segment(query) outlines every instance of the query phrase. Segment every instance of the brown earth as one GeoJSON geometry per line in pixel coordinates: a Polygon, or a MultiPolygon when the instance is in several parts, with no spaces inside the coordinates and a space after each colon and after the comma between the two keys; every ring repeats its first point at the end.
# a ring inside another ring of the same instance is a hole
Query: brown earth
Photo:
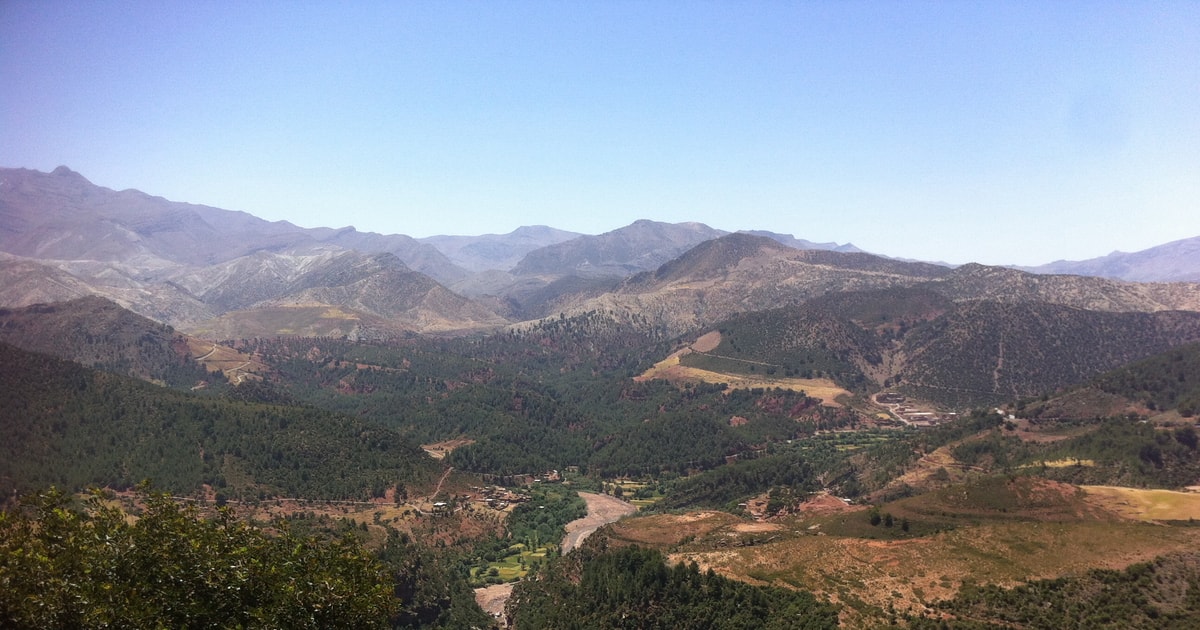
{"type": "Polygon", "coordinates": [[[724,383],[731,389],[778,388],[802,392],[811,397],[820,399],[825,406],[839,407],[843,405],[836,399],[844,396],[851,396],[850,392],[838,386],[830,379],[820,378],[814,379],[737,375],[714,372],[679,364],[680,357],[692,351],[690,347],[672,354],[656,364],[640,375],[633,378],[637,382],[659,379],[674,383],[694,382],[717,383],[724,383]]]}
{"type": "Polygon", "coordinates": [[[773,542],[705,551],[670,554],[670,562],[697,562],[702,570],[711,568],[725,576],[755,584],[768,584],[809,590],[832,601],[850,604],[843,609],[846,625],[857,626],[855,606],[860,603],[916,612],[925,611],[930,602],[955,596],[965,581],[1011,586],[1030,580],[1082,572],[1091,568],[1118,569],[1200,543],[1200,531],[1192,529],[1098,522],[1082,523],[1036,523],[1022,522],[966,527],[922,538],[887,541],[820,535],[789,536],[773,542]]]}
{"type": "Polygon", "coordinates": [[[834,514],[865,509],[861,506],[856,506],[830,494],[826,490],[814,494],[799,505],[799,513],[806,516],[812,516],[834,514]]]}
{"type": "Polygon", "coordinates": [[[697,352],[711,352],[718,347],[722,339],[720,331],[712,331],[700,336],[695,342],[690,345],[691,349],[697,352]]]}
{"type": "Polygon", "coordinates": [[[730,529],[746,521],[728,513],[713,511],[702,511],[693,513],[677,515],[663,514],[627,519],[614,524],[609,531],[612,538],[621,541],[636,544],[659,547],[668,547],[676,545],[687,539],[702,538],[722,529],[730,529]]]}
{"type": "Polygon", "coordinates": [[[229,347],[195,337],[185,336],[189,352],[196,361],[201,364],[210,372],[222,372],[230,382],[239,383],[246,379],[254,379],[261,380],[262,376],[268,372],[269,368],[263,363],[252,356],[229,347]]]}
{"type": "Polygon", "coordinates": [[[1200,518],[1200,494],[1193,492],[1184,492],[1156,489],[1141,489],[1107,486],[1083,486],[1088,501],[1130,519],[1145,521],[1186,521],[1200,518]]]}
{"type": "MultiPolygon", "coordinates": [[[[1200,518],[1200,493],[1075,486],[1036,477],[969,485],[966,492],[957,486],[882,505],[883,510],[915,523],[915,535],[869,526],[863,506],[849,505],[833,496],[818,494],[802,505],[798,515],[759,523],[714,511],[640,517],[624,520],[607,530],[614,542],[656,547],[669,553],[670,562],[696,562],[699,566],[748,583],[805,589],[844,605],[842,621],[848,627],[871,627],[879,621],[870,610],[932,611],[931,603],[956,596],[965,582],[1014,586],[1031,580],[1077,574],[1093,568],[1119,569],[1200,544],[1200,529],[1148,523],[1200,518]]],[[[935,456],[930,465],[953,463],[935,456]]]]}
{"type": "Polygon", "coordinates": [[[502,618],[505,606],[512,593],[516,583],[497,584],[475,589],[474,592],[476,601],[482,609],[494,618],[502,618]]]}
{"type": "Polygon", "coordinates": [[[426,444],[420,447],[434,459],[443,459],[452,451],[460,447],[472,444],[476,441],[470,439],[462,438],[463,439],[448,440],[436,443],[426,444]]]}

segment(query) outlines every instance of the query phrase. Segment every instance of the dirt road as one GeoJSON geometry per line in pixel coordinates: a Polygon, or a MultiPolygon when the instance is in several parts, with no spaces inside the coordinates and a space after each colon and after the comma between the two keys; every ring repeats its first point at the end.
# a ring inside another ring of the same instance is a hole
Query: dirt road
{"type": "MultiPolygon", "coordinates": [[[[615,521],[626,515],[636,512],[636,507],[619,499],[606,495],[584,492],[578,492],[579,496],[586,502],[588,512],[586,517],[568,523],[565,528],[566,533],[561,545],[561,553],[565,554],[576,548],[588,536],[604,525],[615,521]]],[[[505,604],[511,595],[514,584],[510,583],[475,589],[475,599],[484,610],[496,618],[502,616],[505,604]]]]}

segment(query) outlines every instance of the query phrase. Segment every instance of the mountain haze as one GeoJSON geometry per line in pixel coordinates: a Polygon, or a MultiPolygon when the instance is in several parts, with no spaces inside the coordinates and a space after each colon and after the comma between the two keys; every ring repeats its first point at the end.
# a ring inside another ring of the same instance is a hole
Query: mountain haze
{"type": "Polygon", "coordinates": [[[490,234],[475,236],[441,235],[424,238],[419,240],[434,246],[458,266],[473,272],[493,270],[508,271],[530,252],[582,236],[578,233],[561,230],[546,226],[524,226],[504,235],[490,234]]]}
{"type": "MultiPolygon", "coordinates": [[[[0,169],[0,294],[0,304],[12,307],[98,294],[146,316],[184,330],[225,338],[270,335],[327,335],[382,339],[414,333],[488,330],[528,320],[595,312],[666,338],[687,333],[743,313],[800,304],[817,297],[841,292],[924,286],[956,302],[983,300],[1012,304],[1045,303],[1108,313],[1200,310],[1200,285],[1189,283],[1143,283],[1065,275],[1042,275],[974,264],[957,267],[895,260],[864,253],[850,245],[818,244],[771,232],[728,234],[699,223],[671,224],[645,220],[596,236],[578,235],[542,226],[521,228],[507,235],[415,238],[328,228],[305,229],[286,222],[266,222],[244,213],[169,201],[132,190],[118,192],[97,186],[62,166],[49,174],[23,169],[0,169]],[[434,246],[440,245],[472,269],[456,265],[434,246]]],[[[1191,241],[1181,241],[1167,248],[1183,257],[1191,241]]]]}
{"type": "Polygon", "coordinates": [[[455,294],[413,266],[450,281],[467,276],[433,247],[406,236],[361,233],[351,228],[306,230],[285,222],[267,222],[244,213],[168,201],[132,190],[118,192],[93,185],[79,174],[61,166],[49,175],[25,169],[0,169],[0,251],[7,252],[0,264],[0,272],[8,281],[0,292],[4,305],[18,306],[71,299],[90,294],[102,295],[151,318],[178,326],[233,335],[351,332],[362,327],[348,322],[371,320],[375,334],[394,335],[406,330],[454,330],[502,325],[507,321],[487,308],[455,294]],[[307,307],[301,320],[335,307],[336,326],[304,326],[288,320],[301,311],[252,314],[259,307],[307,307]],[[218,327],[208,323],[234,310],[241,315],[218,327]]]}
{"type": "Polygon", "coordinates": [[[624,277],[636,272],[652,270],[701,242],[722,236],[723,232],[699,223],[672,224],[645,220],[640,220],[628,226],[596,236],[580,236],[568,241],[534,250],[525,256],[512,270],[515,275],[534,275],[538,274],[624,277]]]}
{"type": "Polygon", "coordinates": [[[1200,236],[1169,242],[1168,243],[1133,253],[1115,252],[1102,257],[1080,261],[1062,260],[1034,267],[1022,268],[1037,273],[1089,275],[1141,282],[1200,282],[1200,236]]]}

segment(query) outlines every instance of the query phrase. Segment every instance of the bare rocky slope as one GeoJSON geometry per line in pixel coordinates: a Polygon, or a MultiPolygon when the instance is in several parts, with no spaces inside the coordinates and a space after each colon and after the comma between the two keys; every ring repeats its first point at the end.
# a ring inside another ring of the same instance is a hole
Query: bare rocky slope
{"type": "Polygon", "coordinates": [[[1010,269],[971,264],[953,270],[933,264],[905,262],[866,254],[792,249],[770,239],[743,234],[733,234],[708,241],[655,270],[630,277],[614,290],[600,295],[567,296],[551,310],[571,314],[592,311],[606,312],[616,319],[660,330],[669,337],[710,325],[737,314],[799,304],[816,297],[839,292],[922,286],[956,301],[986,300],[1007,303],[1047,303],[1095,311],[1117,312],[1200,311],[1200,283],[1136,283],[1080,276],[1043,276],[1010,269]]]}
{"type": "Polygon", "coordinates": [[[362,328],[365,321],[379,335],[492,327],[508,322],[486,306],[454,294],[432,278],[460,280],[468,275],[433,247],[406,236],[359,233],[352,228],[306,230],[285,222],[267,222],[244,213],[169,201],[132,190],[118,192],[91,184],[82,176],[62,166],[50,174],[24,169],[0,169],[0,277],[6,281],[0,291],[0,304],[12,307],[100,295],[153,319],[187,329],[219,331],[229,335],[319,333],[322,326],[298,326],[279,316],[278,306],[302,306],[326,314],[320,307],[337,307],[338,331],[362,328]],[[232,312],[222,326],[211,323],[232,312]]]}
{"type": "Polygon", "coordinates": [[[547,241],[559,241],[529,250],[511,269],[471,273],[455,265],[431,245],[406,236],[360,233],[353,229],[303,229],[286,222],[267,222],[244,213],[168,201],[133,190],[117,192],[94,185],[62,166],[49,174],[23,169],[0,170],[0,306],[22,306],[99,294],[143,315],[182,329],[224,338],[282,334],[383,338],[412,333],[484,330],[543,317],[598,312],[617,322],[671,337],[706,327],[735,315],[798,304],[834,293],[923,286],[955,302],[1043,303],[1100,312],[1200,311],[1200,285],[1193,283],[1142,283],[1078,276],[1033,274],[1011,269],[970,264],[958,268],[872,256],[847,245],[809,243],[786,234],[725,233],[702,224],[643,221],[597,236],[580,236],[563,241],[570,234],[539,227],[491,237],[437,237],[431,240],[481,259],[509,256],[547,241]]]}

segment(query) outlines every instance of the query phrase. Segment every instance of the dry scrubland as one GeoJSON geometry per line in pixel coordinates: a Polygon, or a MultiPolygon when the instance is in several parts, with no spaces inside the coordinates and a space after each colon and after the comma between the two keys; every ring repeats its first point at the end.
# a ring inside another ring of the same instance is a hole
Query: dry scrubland
{"type": "MultiPolygon", "coordinates": [[[[760,521],[715,511],[652,515],[622,520],[608,531],[614,542],[659,548],[669,552],[671,561],[691,563],[741,581],[809,590],[844,605],[842,619],[849,627],[869,627],[886,610],[923,613],[933,601],[952,598],[965,583],[1013,586],[1030,580],[1080,574],[1091,568],[1119,569],[1172,552],[1194,549],[1200,542],[1200,528],[1166,524],[1200,518],[1200,494],[1094,486],[1084,488],[1037,478],[1021,477],[950,487],[879,506],[897,523],[892,529],[869,525],[867,506],[849,506],[823,494],[801,507],[799,515],[760,521]],[[912,522],[912,533],[900,532],[901,521],[912,522]]],[[[948,464],[943,452],[936,463],[948,464]]]]}

